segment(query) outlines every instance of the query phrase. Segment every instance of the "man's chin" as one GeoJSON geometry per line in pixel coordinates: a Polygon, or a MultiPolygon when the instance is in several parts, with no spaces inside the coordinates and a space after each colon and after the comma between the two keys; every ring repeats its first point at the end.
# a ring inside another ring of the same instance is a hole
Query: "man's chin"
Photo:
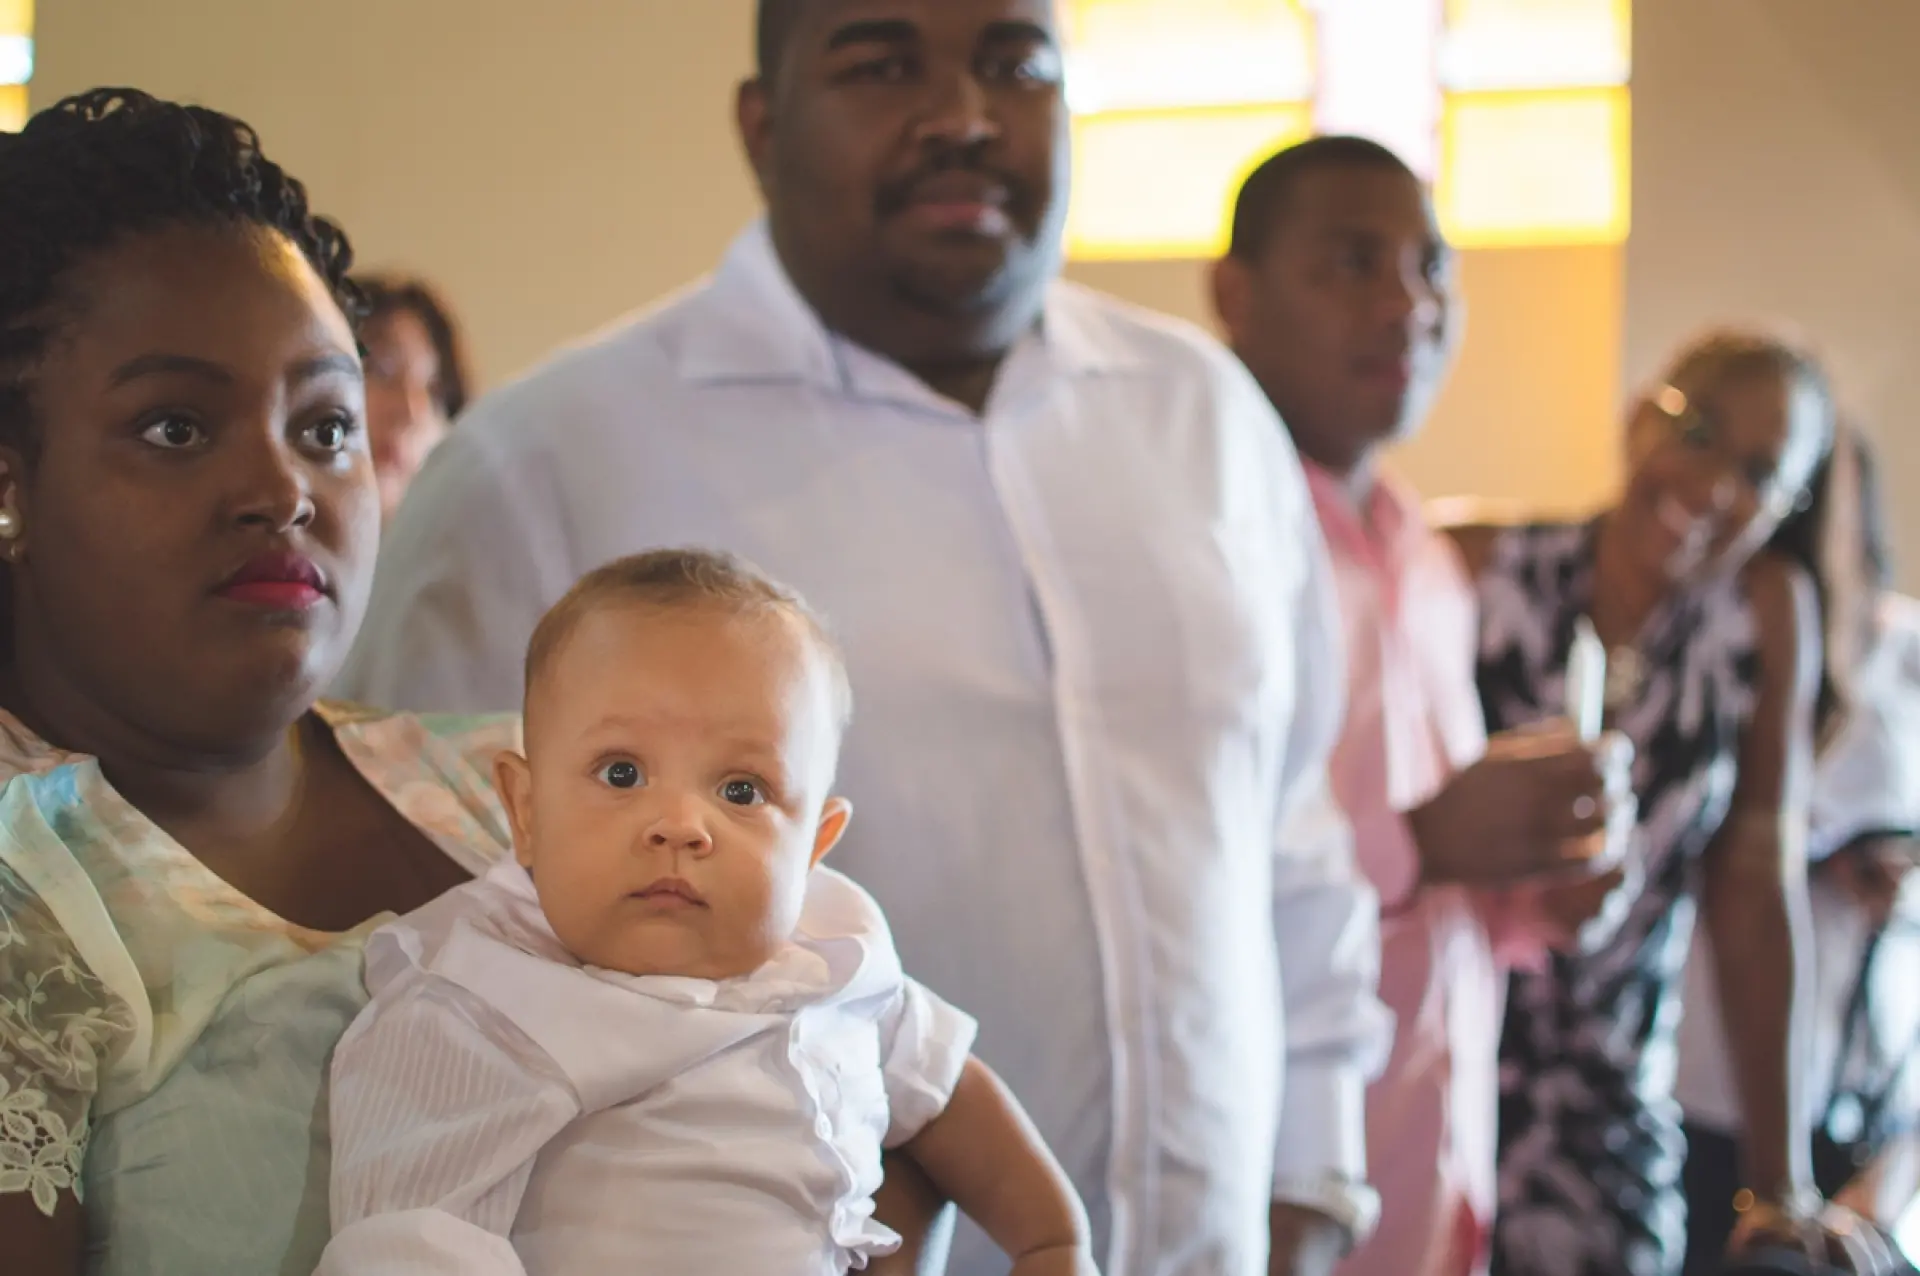
{"type": "Polygon", "coordinates": [[[1377,401],[1355,409],[1348,419],[1353,423],[1346,435],[1361,452],[1369,452],[1405,441],[1418,433],[1423,422],[1423,414],[1411,410],[1404,398],[1388,401],[1377,401]]]}
{"type": "Polygon", "coordinates": [[[1406,391],[1390,397],[1380,410],[1380,419],[1385,422],[1381,438],[1382,444],[1396,444],[1408,442],[1422,431],[1430,418],[1435,398],[1434,394],[1411,387],[1406,391]]]}
{"type": "Polygon", "coordinates": [[[955,318],[979,316],[1005,304],[1013,292],[1005,258],[992,261],[916,261],[904,264],[893,273],[895,291],[905,301],[916,309],[938,316],[955,318]]]}
{"type": "Polygon", "coordinates": [[[1017,303],[1022,296],[1043,286],[1051,273],[1045,255],[1018,239],[959,234],[918,236],[887,254],[887,271],[900,297],[930,312],[959,316],[976,315],[1017,303]]]}

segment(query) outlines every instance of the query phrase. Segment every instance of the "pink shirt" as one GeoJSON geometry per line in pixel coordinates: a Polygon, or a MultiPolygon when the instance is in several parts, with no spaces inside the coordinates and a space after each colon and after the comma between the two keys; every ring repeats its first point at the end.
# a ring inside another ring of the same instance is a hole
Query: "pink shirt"
{"type": "Polygon", "coordinates": [[[1473,590],[1453,544],[1426,524],[1412,495],[1384,481],[1375,484],[1364,519],[1336,478],[1309,463],[1308,475],[1337,579],[1346,649],[1349,693],[1346,723],[1331,763],[1333,788],[1353,823],[1358,861],[1382,898],[1382,953],[1379,995],[1399,1020],[1388,1068],[1369,1090],[1367,1112],[1370,1178],[1383,1200],[1379,1231],[1340,1266],[1338,1276],[1477,1276],[1483,1272],[1494,1203],[1497,1044],[1505,987],[1484,908],[1460,888],[1418,889],[1419,852],[1402,813],[1433,797],[1455,771],[1480,757],[1487,741],[1473,673],[1478,624],[1473,590]]]}

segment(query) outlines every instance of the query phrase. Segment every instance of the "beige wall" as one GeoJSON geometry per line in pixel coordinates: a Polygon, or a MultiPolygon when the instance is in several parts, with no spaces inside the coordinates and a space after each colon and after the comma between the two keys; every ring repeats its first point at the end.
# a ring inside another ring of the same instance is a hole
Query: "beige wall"
{"type": "Polygon", "coordinates": [[[125,83],[218,106],[257,125],[270,152],[309,183],[318,205],[345,222],[365,263],[409,265],[443,282],[468,319],[482,368],[496,379],[521,369],[556,344],[671,289],[709,267],[754,207],[752,190],[732,139],[730,87],[749,63],[751,0],[239,0],[41,0],[35,105],[92,84],[125,83]]]}
{"type": "MultiPolygon", "coordinates": [[[[485,371],[498,379],[561,342],[706,270],[755,205],[730,132],[729,85],[748,67],[749,0],[328,0],[55,0],[41,5],[39,100],[110,80],[204,100],[247,116],[352,231],[367,262],[408,264],[443,280],[467,314],[485,371]]],[[[1920,323],[1920,81],[1906,66],[1920,43],[1920,3],[1909,0],[1641,0],[1636,18],[1636,228],[1629,248],[1468,254],[1464,269],[1470,328],[1460,367],[1428,431],[1404,451],[1401,467],[1430,494],[1473,492],[1573,508],[1599,497],[1614,482],[1614,420],[1624,372],[1638,376],[1678,334],[1710,314],[1751,311],[1796,313],[1827,341],[1848,391],[1886,440],[1896,481],[1920,459],[1920,435],[1904,429],[1898,408],[1920,363],[1906,354],[1920,323]],[[1625,359],[1619,331],[1625,273],[1625,359]]],[[[1139,302],[1203,319],[1199,263],[1081,267],[1074,273],[1139,302]]],[[[1904,555],[1920,569],[1920,543],[1904,555]]]]}
{"type": "Polygon", "coordinates": [[[1625,375],[1649,375],[1668,348],[1704,321],[1723,316],[1794,319],[1818,342],[1835,370],[1843,398],[1861,414],[1881,448],[1906,588],[1920,587],[1920,520],[1902,510],[1920,463],[1920,436],[1911,413],[1920,384],[1920,77],[1913,68],[1920,42],[1920,4],[1910,0],[1643,0],[1636,8],[1636,224],[1627,252],[1625,375]]]}

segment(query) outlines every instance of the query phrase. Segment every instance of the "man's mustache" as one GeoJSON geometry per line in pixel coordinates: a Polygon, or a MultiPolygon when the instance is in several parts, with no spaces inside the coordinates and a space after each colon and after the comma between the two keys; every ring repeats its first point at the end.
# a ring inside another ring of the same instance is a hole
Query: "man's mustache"
{"type": "Polygon", "coordinates": [[[1031,209],[1031,186],[1018,176],[986,162],[976,154],[955,150],[936,157],[919,166],[912,173],[881,185],[876,198],[876,207],[883,216],[898,213],[912,204],[921,187],[930,180],[962,173],[981,178],[1004,192],[1006,209],[1011,214],[1031,209]]]}

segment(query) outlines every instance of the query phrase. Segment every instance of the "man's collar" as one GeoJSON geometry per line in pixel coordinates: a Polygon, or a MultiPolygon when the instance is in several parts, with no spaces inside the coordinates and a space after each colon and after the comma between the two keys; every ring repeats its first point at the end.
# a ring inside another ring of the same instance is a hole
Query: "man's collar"
{"type": "Polygon", "coordinates": [[[1356,501],[1349,481],[1304,456],[1301,458],[1324,532],[1330,541],[1347,539],[1396,556],[1424,535],[1427,525],[1415,496],[1377,466],[1364,495],[1356,501]]]}
{"type": "Polygon", "coordinates": [[[757,221],[734,241],[704,294],[699,297],[679,357],[679,372],[694,382],[799,382],[839,390],[844,379],[830,334],[796,289],[778,259],[765,220],[757,221]]]}
{"type": "MultiPolygon", "coordinates": [[[[678,361],[679,373],[689,381],[709,383],[787,382],[812,385],[832,393],[853,394],[877,387],[892,398],[894,376],[907,377],[905,369],[830,332],[799,292],[779,258],[764,218],[741,234],[728,251],[687,328],[678,361]]],[[[1137,344],[1114,330],[1112,309],[1081,289],[1056,281],[1049,285],[1039,332],[1032,339],[1041,344],[1051,370],[1066,375],[1093,375],[1126,371],[1139,365],[1137,344]]]]}

